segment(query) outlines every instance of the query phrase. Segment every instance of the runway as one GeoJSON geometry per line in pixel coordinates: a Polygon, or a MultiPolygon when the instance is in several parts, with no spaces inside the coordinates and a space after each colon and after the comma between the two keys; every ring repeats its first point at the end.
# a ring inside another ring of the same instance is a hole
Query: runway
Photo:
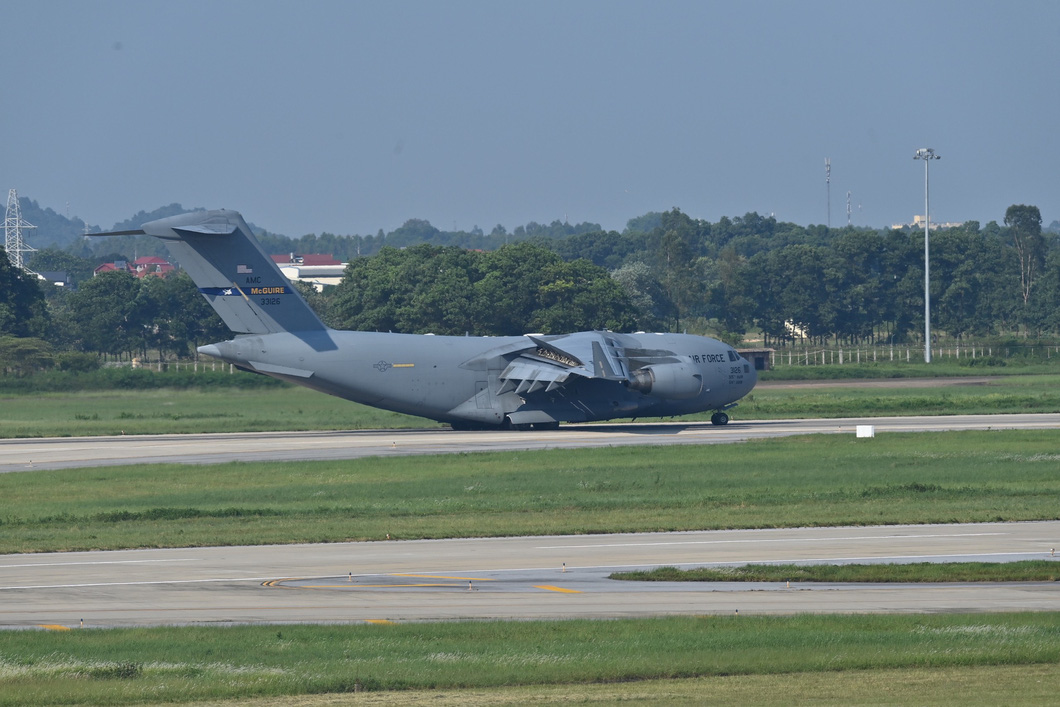
{"type": "MultiPolygon", "coordinates": [[[[0,628],[311,622],[367,622],[487,619],[599,618],[711,613],[772,614],[801,613],[1021,611],[1060,610],[1060,583],[861,585],[730,583],[633,583],[607,579],[613,571],[663,566],[806,562],[1008,561],[1023,559],[1059,559],[1049,550],[1060,547],[1060,521],[1030,523],[719,531],[684,533],[480,539],[119,551],[0,556],[0,628]]],[[[1060,414],[735,422],[722,428],[700,423],[575,425],[548,432],[458,432],[440,430],[231,434],[0,440],[0,472],[124,464],[355,458],[365,456],[659,444],[708,444],[811,433],[854,434],[856,425],[872,425],[877,433],[937,430],[1060,428],[1060,414]]]]}
{"type": "Polygon", "coordinates": [[[932,585],[856,585],[757,583],[646,583],[608,580],[610,572],[633,568],[760,562],[885,562],[1048,559],[1060,536],[1060,521],[1026,523],[826,528],[418,541],[120,551],[0,556],[0,628],[140,626],[144,625],[315,622],[343,623],[446,620],[640,617],[673,614],[753,614],[1060,610],[1060,582],[932,585]]]}
{"type": "Polygon", "coordinates": [[[713,444],[738,442],[758,438],[822,433],[853,434],[858,425],[872,425],[878,435],[891,432],[1006,429],[1060,429],[1060,414],[1020,414],[788,420],[733,422],[725,426],[689,422],[565,425],[554,431],[493,431],[459,432],[445,429],[318,432],[267,432],[255,433],[52,438],[0,440],[0,472],[150,463],[217,463],[231,461],[283,461],[465,452],[604,447],[637,445],[713,444]]]}

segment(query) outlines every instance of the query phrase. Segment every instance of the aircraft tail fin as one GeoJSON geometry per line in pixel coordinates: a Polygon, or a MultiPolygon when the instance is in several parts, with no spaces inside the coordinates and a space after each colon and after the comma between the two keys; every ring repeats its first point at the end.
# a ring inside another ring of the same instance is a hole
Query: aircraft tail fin
{"type": "Polygon", "coordinates": [[[321,331],[327,328],[263,249],[240,214],[229,209],[187,213],[142,224],[142,232],[163,240],[168,249],[192,278],[198,288],[229,328],[236,334],[263,334],[287,331],[296,332],[321,331]]]}

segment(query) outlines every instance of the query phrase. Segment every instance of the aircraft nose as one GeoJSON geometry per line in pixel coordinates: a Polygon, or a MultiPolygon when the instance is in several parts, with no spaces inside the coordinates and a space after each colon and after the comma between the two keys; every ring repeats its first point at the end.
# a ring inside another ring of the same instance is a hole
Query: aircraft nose
{"type": "Polygon", "coordinates": [[[753,363],[749,361],[749,373],[746,377],[747,387],[747,392],[750,392],[754,388],[757,383],[758,373],[753,363]]]}

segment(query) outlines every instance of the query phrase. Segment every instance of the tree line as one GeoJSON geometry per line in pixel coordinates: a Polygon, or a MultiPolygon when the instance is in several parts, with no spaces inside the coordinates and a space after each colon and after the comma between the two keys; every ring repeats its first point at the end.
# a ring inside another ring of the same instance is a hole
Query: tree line
{"type": "MultiPolygon", "coordinates": [[[[490,335],[563,332],[588,329],[689,331],[712,334],[736,342],[752,331],[760,332],[771,346],[803,339],[819,343],[918,343],[923,331],[923,230],[803,227],[753,213],[712,222],[692,218],[676,209],[632,219],[624,232],[604,231],[594,224],[529,225],[509,234],[500,225],[490,233],[467,233],[496,247],[470,250],[424,221],[410,220],[399,230],[372,240],[373,255],[348,255],[369,242],[361,237],[311,236],[295,239],[262,234],[270,252],[331,252],[350,260],[342,284],[319,293],[305,286],[300,290],[329,325],[341,328],[418,333],[490,335]]],[[[64,352],[119,357],[146,356],[149,351],[172,357],[188,356],[196,345],[226,338],[230,335],[183,272],[165,279],[112,272],[90,277],[94,259],[77,243],[67,250],[43,249],[29,265],[39,270],[69,268],[78,273],[79,287],[72,292],[41,283],[0,259],[0,333],[10,351],[12,338],[41,341],[32,356],[24,340],[19,347],[23,359],[46,360],[64,352]]],[[[931,232],[932,325],[940,335],[962,339],[1020,333],[1037,337],[1060,335],[1060,242],[1055,232],[1043,230],[1038,207],[1014,204],[1005,213],[1003,224],[974,222],[931,232]]],[[[123,247],[140,243],[109,241],[108,259],[128,259],[123,247]]]]}

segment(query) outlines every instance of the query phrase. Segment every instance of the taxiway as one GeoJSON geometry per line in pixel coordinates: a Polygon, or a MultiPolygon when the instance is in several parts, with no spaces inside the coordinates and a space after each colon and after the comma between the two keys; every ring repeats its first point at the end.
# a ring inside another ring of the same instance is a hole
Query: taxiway
{"type": "Polygon", "coordinates": [[[822,562],[1005,561],[1050,558],[1060,536],[1060,521],[1021,523],[822,528],[414,541],[119,551],[0,556],[0,628],[311,622],[362,622],[443,620],[637,617],[674,614],[753,614],[1060,610],[1060,582],[953,584],[668,583],[609,580],[611,572],[635,568],[763,563],[822,562]]]}

